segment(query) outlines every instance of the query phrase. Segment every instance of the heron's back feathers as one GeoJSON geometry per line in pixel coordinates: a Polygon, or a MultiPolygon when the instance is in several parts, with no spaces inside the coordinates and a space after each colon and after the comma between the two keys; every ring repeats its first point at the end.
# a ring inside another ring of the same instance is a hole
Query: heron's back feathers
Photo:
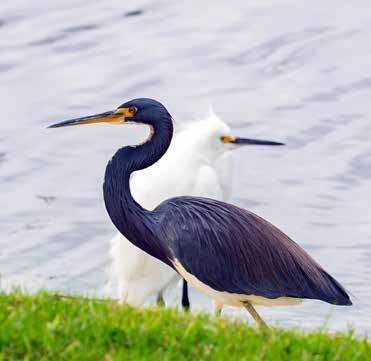
{"type": "Polygon", "coordinates": [[[271,298],[287,297],[322,300],[336,305],[350,305],[351,301],[344,288],[317,263],[298,245],[276,227],[253,213],[233,205],[211,199],[194,197],[178,197],[167,200],[155,209],[154,213],[162,231],[157,235],[166,242],[174,257],[190,273],[203,283],[218,291],[247,295],[253,295],[271,298]]]}

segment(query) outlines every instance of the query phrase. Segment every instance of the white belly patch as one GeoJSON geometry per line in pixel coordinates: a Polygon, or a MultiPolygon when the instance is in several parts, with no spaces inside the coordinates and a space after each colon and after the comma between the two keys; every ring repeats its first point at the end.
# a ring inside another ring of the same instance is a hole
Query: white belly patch
{"type": "Polygon", "coordinates": [[[202,282],[184,268],[176,258],[173,262],[175,268],[184,279],[200,291],[210,297],[216,302],[220,304],[241,307],[244,301],[249,301],[252,305],[271,306],[278,306],[293,305],[298,304],[302,302],[302,300],[298,298],[286,297],[281,297],[273,299],[267,298],[261,296],[251,295],[247,295],[218,291],[214,289],[202,282]]]}

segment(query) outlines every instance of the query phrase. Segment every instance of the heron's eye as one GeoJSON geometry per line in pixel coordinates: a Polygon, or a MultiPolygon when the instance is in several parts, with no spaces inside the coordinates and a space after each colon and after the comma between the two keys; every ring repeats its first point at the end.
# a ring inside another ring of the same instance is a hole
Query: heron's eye
{"type": "Polygon", "coordinates": [[[133,115],[137,112],[137,108],[134,106],[130,106],[128,110],[129,110],[129,112],[133,115]]]}

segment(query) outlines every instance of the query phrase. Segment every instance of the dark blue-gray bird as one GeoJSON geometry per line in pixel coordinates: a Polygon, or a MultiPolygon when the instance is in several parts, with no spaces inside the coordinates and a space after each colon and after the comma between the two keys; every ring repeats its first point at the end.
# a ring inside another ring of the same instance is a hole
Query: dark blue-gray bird
{"type": "Polygon", "coordinates": [[[142,98],[132,100],[121,105],[115,110],[91,116],[64,121],[50,126],[53,128],[94,123],[133,124],[144,124],[150,127],[149,137],[142,143],[134,146],[125,146],[117,151],[107,165],[103,187],[105,206],[114,225],[134,245],[173,268],[188,282],[213,299],[219,310],[225,305],[244,307],[261,326],[266,324],[255,310],[254,305],[285,305],[296,304],[305,299],[316,299],[337,305],[352,305],[351,300],[343,287],[297,244],[276,227],[254,213],[234,205],[212,199],[186,196],[171,198],[163,202],[152,211],[146,210],[132,198],[129,181],[132,173],[149,167],[162,157],[169,147],[173,134],[173,121],[171,115],[161,103],[152,99],[142,98]]]}

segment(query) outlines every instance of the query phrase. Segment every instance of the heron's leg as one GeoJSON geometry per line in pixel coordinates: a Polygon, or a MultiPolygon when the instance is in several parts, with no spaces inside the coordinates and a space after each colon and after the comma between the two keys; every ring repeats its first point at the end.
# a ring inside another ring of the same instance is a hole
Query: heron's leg
{"type": "Polygon", "coordinates": [[[162,307],[166,306],[165,305],[164,299],[163,296],[163,292],[161,289],[157,295],[157,300],[156,298],[157,306],[162,307]]]}
{"type": "Polygon", "coordinates": [[[223,306],[223,304],[215,300],[212,302],[214,303],[214,307],[215,317],[220,317],[221,315],[222,310],[223,306]]]}
{"type": "Polygon", "coordinates": [[[265,329],[269,329],[268,325],[265,322],[260,316],[250,302],[244,300],[243,305],[245,308],[250,314],[258,324],[261,327],[265,329]]]}
{"type": "Polygon", "coordinates": [[[190,304],[188,292],[188,286],[187,281],[183,279],[182,296],[182,306],[184,310],[188,311],[190,308],[190,304]]]}

